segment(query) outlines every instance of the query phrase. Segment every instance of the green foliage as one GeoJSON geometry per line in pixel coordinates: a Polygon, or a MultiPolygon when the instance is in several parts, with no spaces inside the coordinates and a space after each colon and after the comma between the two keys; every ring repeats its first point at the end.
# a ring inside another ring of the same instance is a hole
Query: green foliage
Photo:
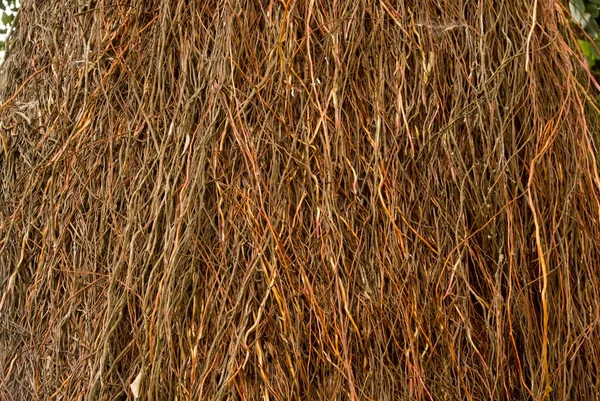
{"type": "MultiPolygon", "coordinates": [[[[0,52],[4,52],[6,47],[6,35],[8,34],[17,12],[20,6],[19,0],[0,0],[0,52]]],[[[0,54],[0,63],[2,60],[2,54],[0,54]]]]}
{"type": "Polygon", "coordinates": [[[12,22],[14,18],[14,16],[12,15],[10,15],[5,12],[3,12],[1,17],[1,21],[3,25],[10,25],[12,22]]]}
{"type": "Polygon", "coordinates": [[[18,0],[0,0],[0,11],[2,11],[1,21],[3,25],[9,25],[13,21],[15,13],[19,10],[20,4],[18,0]]]}
{"type": "Polygon", "coordinates": [[[590,67],[596,70],[600,69],[600,29],[599,25],[600,17],[600,0],[570,0],[569,7],[574,20],[582,27],[587,36],[579,40],[582,51],[587,58],[590,67]]]}
{"type": "Polygon", "coordinates": [[[595,67],[600,60],[600,54],[598,50],[598,42],[594,41],[595,47],[591,42],[584,40],[579,40],[579,43],[585,56],[586,56],[591,67],[595,67]]]}

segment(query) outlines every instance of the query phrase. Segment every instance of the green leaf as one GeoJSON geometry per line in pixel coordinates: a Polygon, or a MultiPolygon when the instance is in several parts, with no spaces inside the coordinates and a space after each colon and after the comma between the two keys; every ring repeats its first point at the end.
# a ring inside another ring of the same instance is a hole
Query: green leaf
{"type": "Polygon", "coordinates": [[[571,0],[570,2],[573,4],[576,9],[583,13],[585,10],[585,4],[583,0],[571,0]]]}
{"type": "Polygon", "coordinates": [[[590,14],[591,18],[596,19],[600,14],[600,9],[597,5],[591,4],[587,4],[586,7],[586,13],[590,14]]]}
{"type": "Polygon", "coordinates": [[[597,23],[595,19],[591,19],[589,23],[585,26],[584,27],[585,32],[592,38],[596,39],[599,35],[599,28],[597,23]]]}
{"type": "Polygon", "coordinates": [[[10,25],[12,22],[14,18],[12,15],[9,15],[5,12],[3,12],[1,17],[1,21],[3,25],[10,25]]]}
{"type": "Polygon", "coordinates": [[[583,53],[588,60],[590,67],[593,67],[596,63],[596,62],[600,60],[600,53],[598,52],[597,45],[583,40],[579,40],[580,45],[583,53]]]}

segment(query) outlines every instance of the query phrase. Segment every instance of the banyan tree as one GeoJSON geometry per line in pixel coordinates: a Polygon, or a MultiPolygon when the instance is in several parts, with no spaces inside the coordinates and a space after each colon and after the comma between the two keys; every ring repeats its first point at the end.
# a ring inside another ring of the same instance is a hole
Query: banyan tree
{"type": "Polygon", "coordinates": [[[0,400],[592,400],[600,398],[600,205],[598,85],[576,43],[581,34],[572,23],[566,2],[552,0],[23,0],[0,76],[0,400]]]}

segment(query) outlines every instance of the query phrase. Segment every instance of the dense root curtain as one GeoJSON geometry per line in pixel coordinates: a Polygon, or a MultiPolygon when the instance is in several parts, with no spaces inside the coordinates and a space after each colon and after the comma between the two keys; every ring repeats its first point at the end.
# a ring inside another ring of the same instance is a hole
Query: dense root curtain
{"type": "Polygon", "coordinates": [[[390,0],[70,1],[25,0],[1,76],[0,244],[0,398],[9,399],[279,400],[544,400],[593,400],[600,392],[600,255],[597,86],[587,72],[583,56],[576,52],[567,10],[557,1],[390,0]]]}

